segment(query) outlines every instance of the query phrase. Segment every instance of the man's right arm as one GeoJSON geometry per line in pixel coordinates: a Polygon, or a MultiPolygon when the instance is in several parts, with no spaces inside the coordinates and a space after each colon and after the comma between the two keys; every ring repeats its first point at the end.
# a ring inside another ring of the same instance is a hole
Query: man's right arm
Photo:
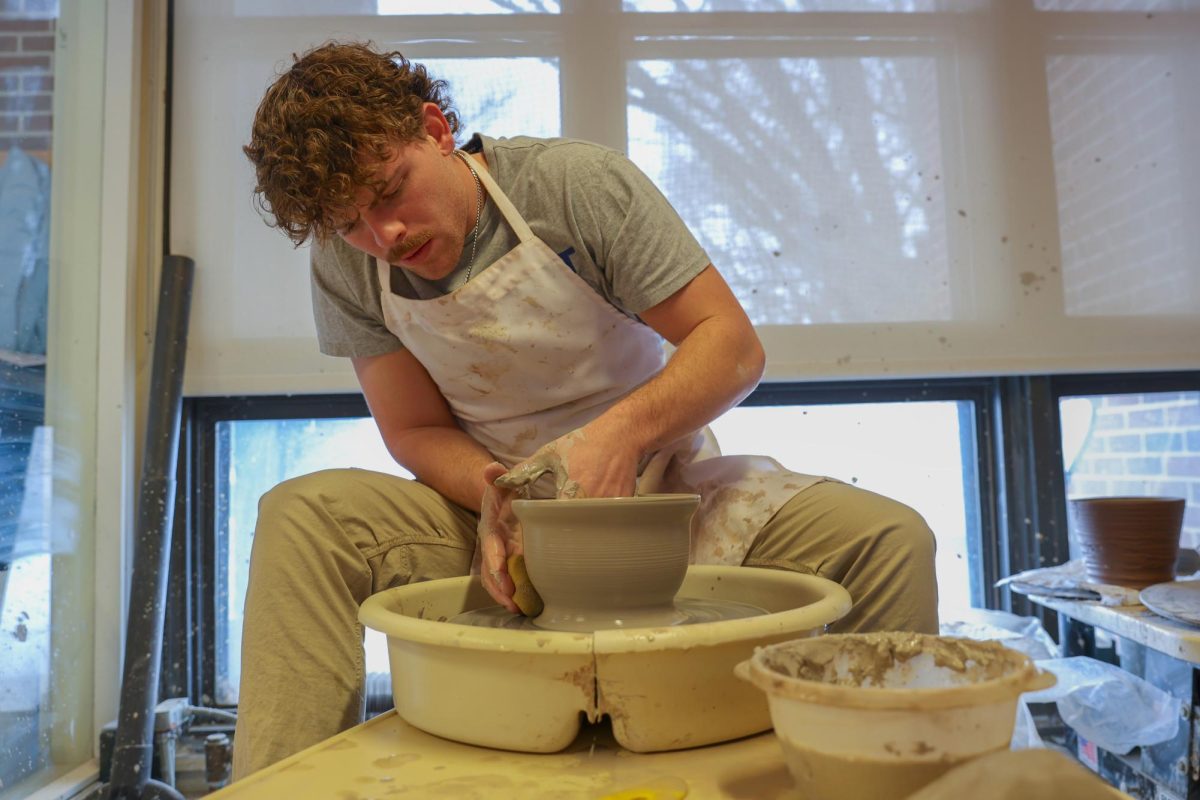
{"type": "Polygon", "coordinates": [[[425,369],[407,348],[380,355],[351,358],[352,363],[366,400],[389,452],[396,461],[410,471],[418,481],[429,486],[452,501],[475,512],[479,513],[485,488],[483,469],[495,459],[487,450],[467,435],[457,424],[444,397],[425,369]]]}

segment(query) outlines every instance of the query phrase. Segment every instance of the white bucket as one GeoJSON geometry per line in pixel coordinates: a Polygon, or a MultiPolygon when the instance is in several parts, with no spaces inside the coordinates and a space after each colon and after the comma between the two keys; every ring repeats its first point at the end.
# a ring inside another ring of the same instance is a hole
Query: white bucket
{"type": "Polygon", "coordinates": [[[738,665],[736,674],[766,692],[772,721],[800,794],[812,798],[892,799],[905,797],[952,768],[978,756],[1009,747],[1020,694],[1054,685],[1054,675],[1039,671],[1024,654],[992,642],[910,633],[833,634],[758,648],[752,658],[738,665]]]}

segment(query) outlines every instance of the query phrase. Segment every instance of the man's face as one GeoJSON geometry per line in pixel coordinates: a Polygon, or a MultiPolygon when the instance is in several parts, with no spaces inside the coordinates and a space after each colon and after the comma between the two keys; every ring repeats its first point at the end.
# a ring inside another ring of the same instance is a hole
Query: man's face
{"type": "Polygon", "coordinates": [[[433,137],[427,136],[420,140],[397,145],[390,158],[380,163],[375,172],[384,187],[378,198],[367,186],[360,189],[352,208],[342,210],[337,217],[345,221],[337,229],[341,238],[356,249],[408,270],[428,280],[438,280],[452,273],[461,256],[464,240],[474,219],[470,210],[474,195],[473,179],[454,154],[439,146],[433,137]]]}

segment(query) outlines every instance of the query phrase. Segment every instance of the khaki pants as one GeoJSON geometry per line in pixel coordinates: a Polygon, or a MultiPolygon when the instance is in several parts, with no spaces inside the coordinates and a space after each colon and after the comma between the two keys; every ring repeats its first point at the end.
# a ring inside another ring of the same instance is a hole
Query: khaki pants
{"type": "MultiPolygon", "coordinates": [[[[358,723],[363,715],[364,654],[357,607],[371,594],[410,582],[465,575],[469,572],[476,536],[476,515],[450,502],[424,485],[386,474],[354,469],[323,471],[284,482],[262,497],[254,540],[244,615],[239,713],[234,746],[234,777],[241,778],[358,723]]],[[[937,633],[937,599],[933,535],[921,517],[903,504],[843,483],[826,481],[799,492],[761,531],[744,562],[746,566],[786,569],[825,577],[845,585],[855,602],[851,613],[830,627],[830,631],[905,630],[937,633]]]]}

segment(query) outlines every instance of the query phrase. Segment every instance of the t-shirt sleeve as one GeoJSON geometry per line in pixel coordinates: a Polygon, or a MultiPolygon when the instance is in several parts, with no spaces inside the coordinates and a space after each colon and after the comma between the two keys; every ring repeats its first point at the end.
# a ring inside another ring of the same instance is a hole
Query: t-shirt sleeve
{"type": "Polygon", "coordinates": [[[684,286],[710,264],[710,258],[657,186],[630,160],[618,152],[605,150],[602,158],[588,161],[595,174],[584,177],[574,199],[575,216],[585,240],[596,250],[590,254],[611,288],[613,303],[636,315],[662,302],[684,286]]]}
{"type": "Polygon", "coordinates": [[[322,353],[333,356],[358,357],[380,355],[402,349],[403,345],[387,328],[383,318],[378,283],[372,258],[351,248],[338,240],[313,245],[311,259],[311,283],[313,311],[319,346],[322,353]]]}

